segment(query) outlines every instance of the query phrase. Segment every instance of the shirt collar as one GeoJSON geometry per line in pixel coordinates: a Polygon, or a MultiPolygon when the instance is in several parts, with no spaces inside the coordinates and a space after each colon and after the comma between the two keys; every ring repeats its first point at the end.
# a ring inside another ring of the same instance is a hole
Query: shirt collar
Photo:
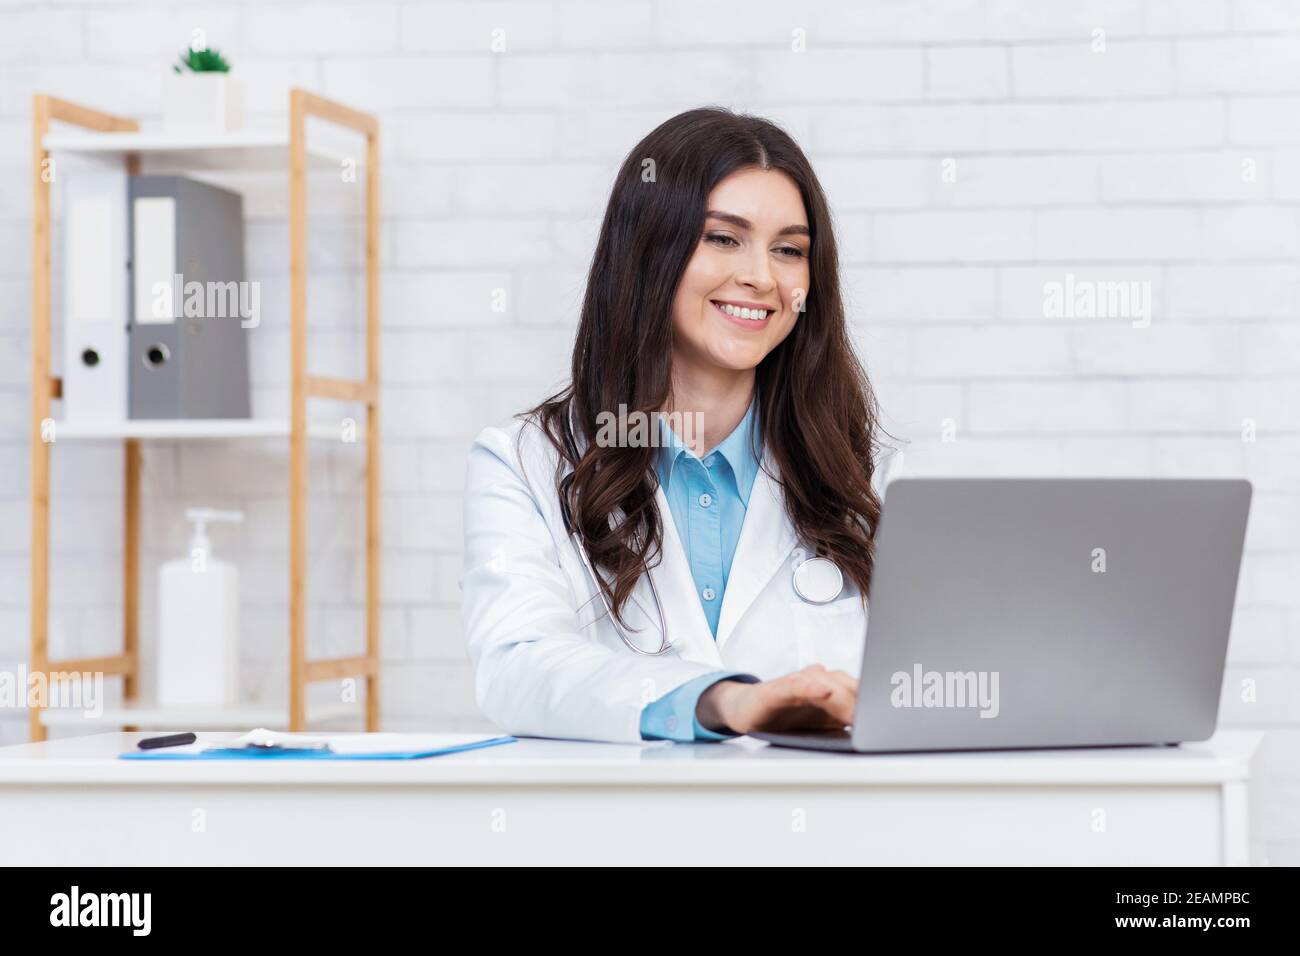
{"type": "MultiPolygon", "coordinates": [[[[721,455],[731,468],[741,500],[747,502],[760,468],[761,436],[756,426],[757,401],[753,400],[741,421],[731,433],[708,454],[721,455]]],[[[659,444],[654,457],[654,466],[662,486],[667,489],[671,480],[674,466],[681,456],[697,457],[671,427],[667,417],[660,415],[659,420],[659,444]]]]}

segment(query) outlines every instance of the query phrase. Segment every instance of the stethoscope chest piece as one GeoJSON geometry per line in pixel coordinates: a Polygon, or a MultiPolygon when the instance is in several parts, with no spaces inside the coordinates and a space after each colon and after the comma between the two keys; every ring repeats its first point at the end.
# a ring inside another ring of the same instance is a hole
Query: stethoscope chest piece
{"type": "Polygon", "coordinates": [[[826,604],[836,599],[843,589],[843,575],[837,565],[827,557],[815,556],[804,560],[798,560],[792,576],[793,587],[798,596],[806,602],[817,605],[826,604]]]}

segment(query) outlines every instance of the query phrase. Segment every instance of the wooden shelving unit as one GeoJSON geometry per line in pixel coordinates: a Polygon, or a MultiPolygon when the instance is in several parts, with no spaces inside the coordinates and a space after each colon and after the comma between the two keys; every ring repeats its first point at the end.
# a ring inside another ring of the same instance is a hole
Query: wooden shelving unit
{"type": "MultiPolygon", "coordinates": [[[[379,124],[374,117],[300,89],[292,89],[287,130],[239,131],[210,137],[141,131],[137,122],[46,95],[33,97],[33,241],[31,463],[31,673],[96,672],[123,678],[123,707],[106,710],[100,721],[118,720],[125,726],[169,726],[173,729],[208,729],[220,726],[286,724],[291,731],[307,728],[306,692],[308,684],[350,678],[365,678],[365,727],[372,732],[380,728],[380,578],[379,153],[379,124]],[[51,373],[51,155],[60,152],[120,158],[129,172],[139,172],[142,156],[156,157],[192,170],[288,167],[290,204],[291,395],[289,419],[146,421],[62,424],[51,418],[51,402],[62,395],[62,380],[51,373]],[[287,438],[289,442],[289,695],[287,721],[273,721],[274,711],[262,705],[230,709],[153,707],[141,699],[139,673],[139,532],[141,443],[153,440],[236,439],[240,438],[287,438]],[[69,440],[122,440],[124,448],[123,652],[109,657],[50,660],[48,643],[51,444],[69,440]],[[307,468],[308,439],[337,436],[336,430],[308,424],[308,401],[313,398],[357,403],[365,407],[366,495],[366,651],[358,657],[312,660],[306,658],[307,468]],[[354,380],[310,375],[307,369],[307,171],[310,162],[336,163],[346,153],[307,147],[306,124],[311,117],[365,138],[366,377],[354,380]],[[54,441],[47,440],[52,421],[54,441]]],[[[78,722],[78,715],[33,707],[29,712],[30,739],[45,740],[48,726],[78,722]]],[[[354,710],[328,707],[328,718],[354,710]]]]}

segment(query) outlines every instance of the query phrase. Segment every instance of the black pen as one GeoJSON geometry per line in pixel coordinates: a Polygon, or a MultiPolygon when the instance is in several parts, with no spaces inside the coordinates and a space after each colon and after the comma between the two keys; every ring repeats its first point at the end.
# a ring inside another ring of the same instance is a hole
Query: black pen
{"type": "Polygon", "coordinates": [[[138,745],[139,749],[154,749],[196,743],[197,737],[193,732],[186,732],[172,735],[150,738],[146,738],[139,741],[138,745]]]}

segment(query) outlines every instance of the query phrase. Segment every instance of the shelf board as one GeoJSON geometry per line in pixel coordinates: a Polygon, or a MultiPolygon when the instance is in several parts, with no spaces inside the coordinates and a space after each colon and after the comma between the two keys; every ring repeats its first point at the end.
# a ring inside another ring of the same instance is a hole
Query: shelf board
{"type": "MultiPolygon", "coordinates": [[[[55,421],[55,440],[115,440],[128,438],[166,440],[211,440],[257,438],[288,438],[291,431],[289,419],[250,418],[246,419],[173,419],[106,421],[55,421]]],[[[307,432],[310,438],[340,441],[339,426],[335,423],[310,423],[307,432]]],[[[358,416],[356,444],[364,443],[364,413],[358,416]]]]}
{"type": "MultiPolygon", "coordinates": [[[[288,168],[289,133],[287,125],[283,128],[237,130],[225,133],[179,132],[156,129],[131,132],[98,132],[76,129],[62,129],[45,134],[43,145],[47,151],[103,156],[123,156],[133,154],[155,158],[168,165],[194,169],[251,169],[288,168]]],[[[334,141],[336,135],[326,137],[327,143],[312,143],[313,137],[308,135],[307,152],[309,163],[336,166],[343,158],[353,158],[359,166],[364,166],[365,150],[359,147],[348,148],[347,140],[334,141]]]]}
{"type": "MultiPolygon", "coordinates": [[[[160,706],[151,702],[133,701],[105,707],[100,717],[88,717],[79,709],[50,708],[41,711],[41,721],[44,726],[99,726],[126,725],[152,729],[168,729],[178,731],[249,729],[264,727],[271,729],[286,729],[288,725],[288,705],[242,704],[230,706],[160,706]]],[[[308,708],[308,723],[313,724],[345,718],[365,718],[362,704],[329,704],[308,708]]]]}

